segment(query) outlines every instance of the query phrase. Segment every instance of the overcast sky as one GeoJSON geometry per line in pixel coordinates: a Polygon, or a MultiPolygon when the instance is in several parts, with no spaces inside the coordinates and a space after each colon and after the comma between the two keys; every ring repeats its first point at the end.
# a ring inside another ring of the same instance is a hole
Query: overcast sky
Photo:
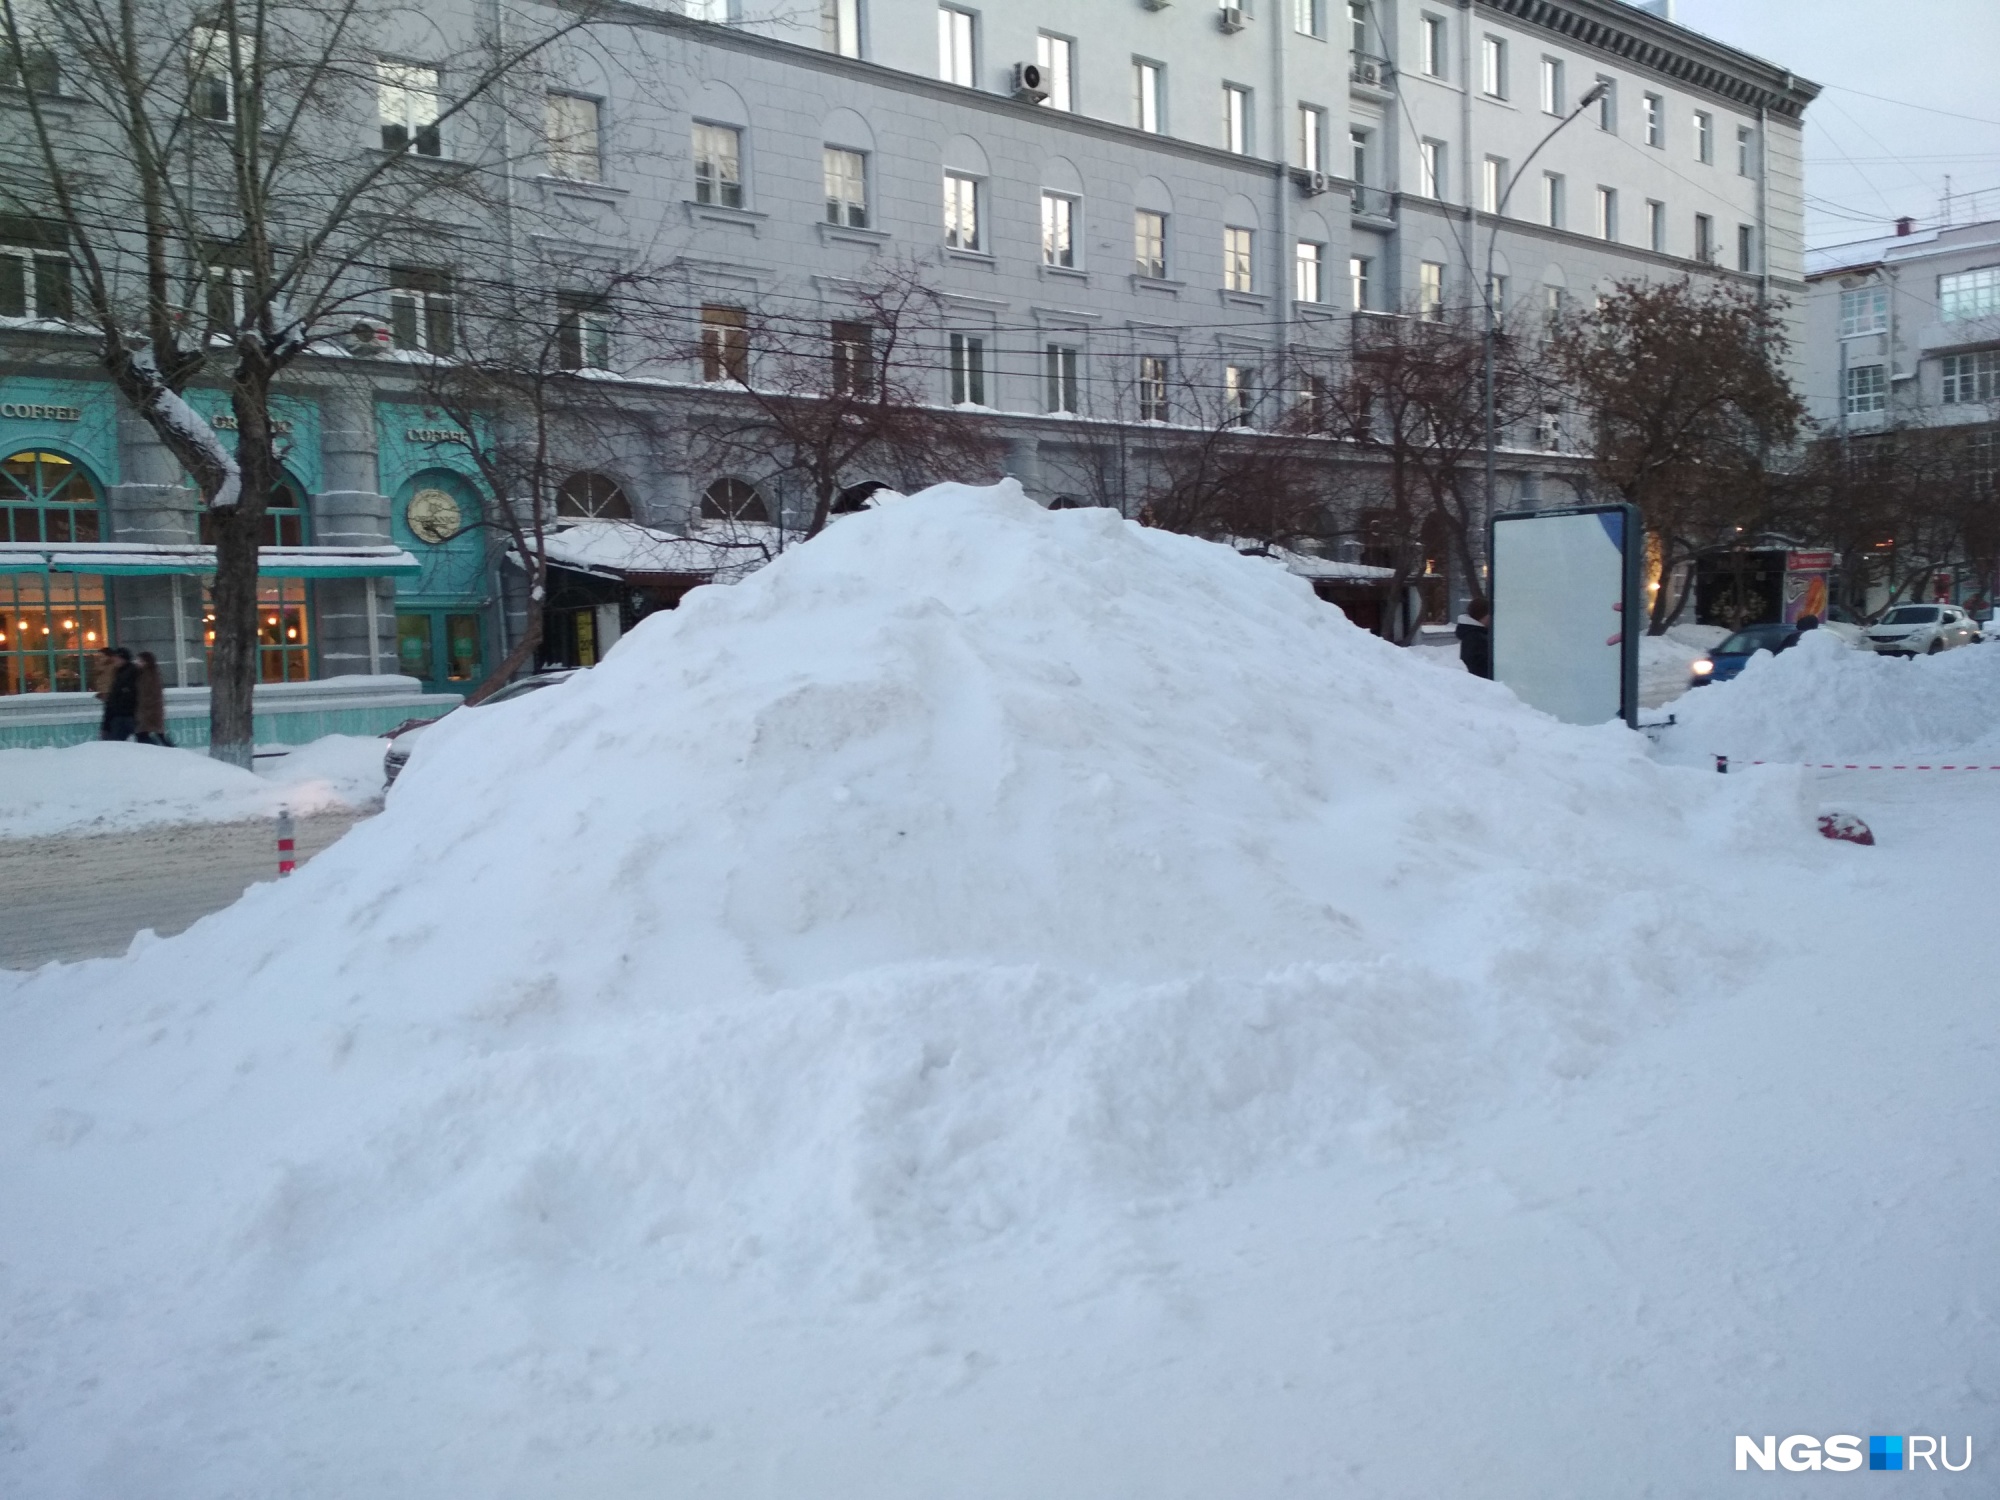
{"type": "Polygon", "coordinates": [[[1819,246],[1890,233],[1896,216],[1909,215],[1925,226],[1939,221],[1947,174],[1955,193],[1983,192],[1950,205],[1954,223],[2000,217],[2000,0],[1675,0],[1677,22],[1817,82],[1824,90],[1806,113],[1807,244],[1819,246]]]}

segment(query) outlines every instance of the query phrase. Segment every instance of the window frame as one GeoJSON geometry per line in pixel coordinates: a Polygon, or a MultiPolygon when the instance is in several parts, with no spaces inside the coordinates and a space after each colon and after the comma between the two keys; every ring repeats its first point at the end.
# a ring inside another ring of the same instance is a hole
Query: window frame
{"type": "Polygon", "coordinates": [[[1481,69],[1481,90],[1484,97],[1496,100],[1506,100],[1509,96],[1508,55],[1508,38],[1487,32],[1482,38],[1481,69]]]}
{"type": "Polygon", "coordinates": [[[1647,203],[1648,217],[1648,248],[1654,252],[1664,254],[1667,249],[1667,206],[1663,200],[1648,199],[1647,203]]]}
{"type": "Polygon", "coordinates": [[[940,4],[938,8],[939,29],[938,40],[938,76],[941,81],[965,87],[976,87],[978,75],[978,13],[955,5],[940,4]]]}
{"type": "Polygon", "coordinates": [[[822,165],[825,221],[829,226],[856,229],[869,229],[868,179],[869,173],[868,152],[823,142],[822,165]],[[856,170],[836,172],[836,157],[854,163],[856,170]],[[851,185],[855,189],[852,194],[842,191],[851,185]]]}
{"type": "Polygon", "coordinates": [[[1300,239],[1295,241],[1293,294],[1295,302],[1319,306],[1324,300],[1324,275],[1326,246],[1322,242],[1300,239]]]}
{"type": "Polygon", "coordinates": [[[1713,215],[1698,212],[1695,216],[1694,259],[1703,264],[1713,264],[1719,253],[1719,247],[1715,239],[1713,215]]]}
{"type": "Polygon", "coordinates": [[[1133,56],[1133,103],[1135,128],[1150,134],[1161,134],[1165,132],[1164,64],[1148,58],[1133,56]]]}
{"type": "Polygon", "coordinates": [[[1039,102],[1040,106],[1063,112],[1076,113],[1075,90],[1075,68],[1076,40],[1066,35],[1038,30],[1036,38],[1037,64],[1042,71],[1046,97],[1039,102]]]}
{"type": "Polygon", "coordinates": [[[1232,154],[1247,155],[1252,153],[1253,92],[1249,87],[1225,81],[1222,86],[1223,98],[1224,149],[1232,154]]]}
{"type": "Polygon", "coordinates": [[[1593,82],[1604,89],[1597,102],[1597,124],[1600,131],[1616,135],[1618,127],[1617,92],[1617,80],[1610,75],[1596,74],[1593,82]]]}
{"type": "Polygon", "coordinates": [[[1081,393],[1080,349],[1077,345],[1048,339],[1044,345],[1045,414],[1082,415],[1081,393]]]}
{"type": "Polygon", "coordinates": [[[1041,192],[1041,246],[1043,267],[1078,271],[1079,227],[1081,200],[1077,196],[1044,188],[1041,192]]]}
{"type": "Polygon", "coordinates": [[[983,178],[946,168],[943,174],[943,237],[946,248],[963,253],[984,254],[981,206],[983,178]],[[970,217],[969,234],[964,221],[970,217]]]}
{"type": "Polygon", "coordinates": [[[598,97],[571,90],[550,89],[545,96],[544,127],[545,163],[551,175],[569,181],[599,184],[604,183],[603,124],[603,101],[598,97]],[[566,143],[576,138],[568,133],[558,136],[555,105],[560,101],[589,106],[587,175],[565,169],[573,162],[586,161],[586,153],[566,143]]]}
{"type": "Polygon", "coordinates": [[[1223,237],[1223,290],[1253,296],[1256,289],[1255,262],[1255,230],[1245,226],[1225,225],[1223,237]]]}
{"type": "Polygon", "coordinates": [[[1373,287],[1374,257],[1350,254],[1348,261],[1349,288],[1353,311],[1362,312],[1373,310],[1371,306],[1373,287]]]}
{"type": "Polygon", "coordinates": [[[986,334],[953,329],[948,336],[949,394],[953,405],[969,404],[986,407],[986,334]]]}
{"type": "Polygon", "coordinates": [[[1941,405],[1991,405],[2000,400],[2000,350],[1984,350],[1943,356],[1941,360],[1941,405]]]}
{"type": "Polygon", "coordinates": [[[748,384],[750,349],[748,309],[734,304],[702,303],[700,310],[700,344],[703,384],[729,383],[748,384]]]}
{"type": "Polygon", "coordinates": [[[388,57],[376,57],[376,110],[380,149],[387,154],[418,156],[430,159],[447,160],[439,118],[443,110],[443,72],[437,66],[388,57]],[[412,111],[405,107],[402,119],[392,119],[387,103],[392,90],[407,104],[428,97],[430,120],[412,119],[412,111]],[[392,144],[391,131],[403,131],[403,144],[392,144]],[[428,75],[430,86],[424,88],[414,75],[428,75]],[[396,80],[388,76],[392,71],[410,75],[396,80]]]}
{"type": "Polygon", "coordinates": [[[1645,108],[1645,144],[1656,149],[1665,149],[1666,98],[1663,94],[1648,92],[1644,94],[1645,108]]]}
{"type": "Polygon", "coordinates": [[[1866,415],[1887,410],[1889,384],[1886,365],[1878,363],[1850,365],[1843,371],[1841,395],[1843,416],[1866,415]]]}
{"type": "Polygon", "coordinates": [[[821,31],[822,49],[835,55],[858,58],[862,56],[861,0],[821,0],[821,31]]]}
{"type": "Polygon", "coordinates": [[[1169,356],[1141,353],[1138,357],[1138,371],[1135,382],[1139,422],[1167,423],[1170,419],[1170,389],[1171,373],[1169,356]]]}
{"type": "Polygon", "coordinates": [[[1695,143],[1695,160],[1705,164],[1713,164],[1714,152],[1714,117],[1711,111],[1694,110],[1692,114],[1695,143]]]}
{"type": "Polygon", "coordinates": [[[1839,292],[1837,337],[1846,338],[1870,335],[1888,331],[1889,289],[1885,283],[1876,282],[1852,289],[1845,289],[1839,292]]]}
{"type": "Polygon", "coordinates": [[[1443,319],[1445,265],[1441,262],[1419,261],[1417,315],[1423,321],[1439,321],[1443,319]]]}
{"type": "Polygon", "coordinates": [[[1483,158],[1481,176],[1481,191],[1482,211],[1496,217],[1500,215],[1506,191],[1509,166],[1508,159],[1488,154],[1483,158]]]}
{"type": "Polygon", "coordinates": [[[1448,143],[1438,138],[1422,138],[1419,142],[1418,162],[1419,170],[1419,195],[1438,202],[1445,201],[1449,186],[1448,175],[1448,143]]]}
{"type": "Polygon", "coordinates": [[[1940,321],[1948,323],[1972,321],[2000,315],[2000,265],[1967,268],[1959,272],[1940,273],[1937,279],[1937,303],[1940,321]]]}
{"type": "Polygon", "coordinates": [[[1225,362],[1223,369],[1223,419],[1226,426],[1249,429],[1255,427],[1259,402],[1259,371],[1257,366],[1238,363],[1233,360],[1225,362]]]}
{"type": "Polygon", "coordinates": [[[1559,117],[1564,114],[1566,97],[1564,60],[1545,53],[1541,59],[1539,79],[1541,112],[1559,117]]]}
{"type": "Polygon", "coordinates": [[[581,292],[557,292],[557,363],[559,368],[569,371],[591,370],[608,372],[612,370],[613,315],[608,301],[600,294],[581,292]]]}
{"type": "Polygon", "coordinates": [[[1596,190],[1596,205],[1597,237],[1608,243],[1618,243],[1618,191],[1615,187],[1599,184],[1596,190]]]}
{"type": "Polygon", "coordinates": [[[1293,0],[1293,29],[1296,34],[1324,39],[1325,15],[1324,0],[1293,0]]]}
{"type": "Polygon", "coordinates": [[[1327,110],[1320,106],[1302,102],[1297,107],[1299,166],[1309,172],[1322,172],[1326,171],[1327,110]]]}
{"type": "Polygon", "coordinates": [[[1542,207],[1544,226],[1560,230],[1565,227],[1566,209],[1566,178],[1564,174],[1550,170],[1544,170],[1543,177],[1542,207]]]}
{"type": "Polygon", "coordinates": [[[709,120],[696,119],[691,122],[691,161],[694,177],[693,202],[705,206],[742,209],[747,205],[746,175],[744,168],[744,131],[742,127],[709,120]],[[733,169],[733,176],[726,176],[721,169],[725,163],[721,157],[711,158],[704,148],[706,144],[726,143],[729,147],[728,163],[733,169]]]}
{"type": "Polygon", "coordinates": [[[1134,259],[1137,275],[1147,280],[1165,280],[1168,274],[1167,235],[1170,216],[1160,211],[1141,208],[1134,208],[1134,259]],[[1149,258],[1146,251],[1153,247],[1157,253],[1149,258]],[[1157,235],[1148,235],[1149,227],[1157,230],[1157,235]],[[1155,221],[1150,227],[1147,220],[1155,221]]]}
{"type": "Polygon", "coordinates": [[[392,344],[399,350],[426,354],[436,358],[449,358],[455,352],[457,315],[455,279],[450,269],[409,265],[390,266],[388,301],[392,344]],[[411,331],[408,340],[402,335],[406,326],[411,331]],[[408,307],[407,318],[401,309],[408,307]]]}
{"type": "Polygon", "coordinates": [[[1449,32],[1445,16],[1430,12],[1422,12],[1420,16],[1419,57],[1424,76],[1440,81],[1449,79],[1449,32]]]}

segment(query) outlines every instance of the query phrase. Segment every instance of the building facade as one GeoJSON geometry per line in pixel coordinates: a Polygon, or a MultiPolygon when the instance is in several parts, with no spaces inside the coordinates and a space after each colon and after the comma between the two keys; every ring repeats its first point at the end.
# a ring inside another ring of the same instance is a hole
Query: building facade
{"type": "MultiPolygon", "coordinates": [[[[890,262],[921,267],[942,307],[924,368],[930,401],[976,413],[1031,496],[1139,508],[1148,454],[1177,429],[1223,418],[1254,432],[1282,406],[1288,352],[1348,348],[1358,321],[1475,311],[1489,288],[1501,324],[1519,329],[1628,280],[1695,274],[1735,282],[1788,305],[1802,298],[1800,119],[1815,86],[1618,0],[1259,0],[1243,6],[1161,1],[683,0],[672,8],[623,7],[555,53],[527,113],[544,122],[539,144],[494,162],[506,214],[440,213],[385,242],[361,302],[381,321],[381,339],[334,330],[285,377],[286,482],[267,541],[304,550],[267,568],[269,682],[400,672],[439,692],[463,691],[508,650],[525,606],[493,534],[462,529],[487,503],[464,429],[425,404],[425,362],[453,358],[454,301],[495,276],[559,302],[578,269],[647,272],[647,317],[625,316],[617,296],[565,312],[563,364],[588,377],[594,415],[564,485],[564,518],[618,519],[677,536],[729,521],[798,527],[808,502],[789,474],[706,465],[698,435],[734,402],[733,329],[773,306],[822,309],[837,338],[853,294],[890,262]]],[[[99,635],[155,650],[180,684],[202,681],[200,523],[192,492],[143,425],[122,411],[74,333],[32,215],[0,241],[0,426],[13,529],[11,624],[71,645],[5,659],[7,694],[78,687],[83,650],[99,635]],[[91,550],[135,543],[179,552],[164,561],[91,550]]],[[[403,60],[378,90],[381,139],[424,164],[492,150],[468,120],[427,126],[407,78],[446,96],[451,80],[403,60]]],[[[633,613],[676,596],[608,569],[559,580],[577,618],[551,622],[564,659],[588,660],[633,613]]],[[[1503,435],[1497,505],[1571,494],[1576,440],[1553,421],[1503,435]]]]}

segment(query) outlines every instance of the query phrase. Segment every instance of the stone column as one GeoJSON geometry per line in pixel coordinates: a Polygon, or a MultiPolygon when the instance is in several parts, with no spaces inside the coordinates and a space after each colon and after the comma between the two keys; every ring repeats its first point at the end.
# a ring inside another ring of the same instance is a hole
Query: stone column
{"type": "MultiPolygon", "coordinates": [[[[200,496],[144,420],[121,405],[117,417],[121,483],[109,487],[106,541],[176,546],[191,546],[199,540],[200,496]]],[[[171,685],[198,685],[206,680],[201,617],[202,590],[198,576],[164,576],[118,577],[108,580],[115,642],[136,651],[152,651],[160,663],[165,681],[171,685]]]]}
{"type": "Polygon", "coordinates": [[[1005,445],[1005,472],[1019,481],[1029,498],[1042,499],[1044,489],[1041,467],[1039,439],[1031,436],[1007,438],[1005,445]]]}
{"type": "MultiPolygon", "coordinates": [[[[364,394],[330,394],[322,403],[322,463],[327,489],[312,498],[313,542],[323,546],[379,547],[393,544],[389,498],[378,491],[377,442],[372,401],[364,394]]],[[[385,578],[324,579],[314,586],[320,676],[369,675],[395,671],[395,592],[393,579],[385,578]]]]}

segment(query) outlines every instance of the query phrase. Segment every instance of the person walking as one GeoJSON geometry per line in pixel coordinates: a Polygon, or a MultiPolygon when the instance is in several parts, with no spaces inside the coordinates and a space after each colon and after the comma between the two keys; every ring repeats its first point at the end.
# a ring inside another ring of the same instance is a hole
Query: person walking
{"type": "Polygon", "coordinates": [[[131,739],[135,729],[138,700],[139,670],[128,647],[111,647],[108,654],[117,661],[100,690],[104,703],[100,737],[108,741],[123,741],[131,739]]]}
{"type": "Polygon", "coordinates": [[[173,743],[166,733],[164,685],[155,654],[142,650],[137,657],[135,738],[140,743],[171,747],[173,743]]]}
{"type": "Polygon", "coordinates": [[[1461,661],[1466,671],[1481,678],[1491,679],[1493,674],[1491,648],[1491,608],[1489,600],[1484,595],[1475,595],[1468,604],[1467,612],[1456,621],[1456,634],[1460,644],[1461,661]]]}

